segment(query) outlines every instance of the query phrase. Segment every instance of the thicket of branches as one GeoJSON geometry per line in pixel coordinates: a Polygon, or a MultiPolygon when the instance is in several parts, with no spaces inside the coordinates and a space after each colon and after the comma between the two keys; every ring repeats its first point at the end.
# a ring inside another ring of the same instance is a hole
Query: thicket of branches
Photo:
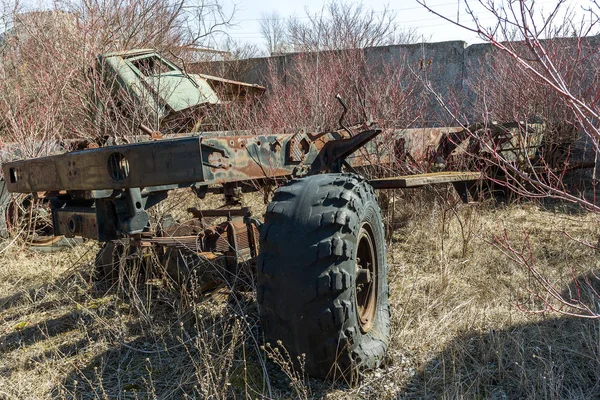
{"type": "Polygon", "coordinates": [[[339,94],[349,109],[344,118],[345,125],[373,121],[384,127],[407,127],[420,117],[423,108],[417,79],[406,79],[410,74],[409,68],[401,62],[376,64],[367,59],[364,52],[358,48],[353,50],[298,54],[289,59],[284,69],[281,69],[276,60],[270,62],[267,74],[268,91],[265,95],[250,102],[232,103],[214,117],[221,119],[222,125],[232,129],[269,129],[275,132],[296,132],[301,129],[310,132],[330,131],[341,128],[339,120],[343,110],[335,95],[339,94]]]}
{"type": "MultiPolygon", "coordinates": [[[[25,12],[19,3],[4,5],[3,14],[5,24],[0,46],[0,129],[3,141],[20,143],[24,156],[37,156],[50,151],[43,145],[50,145],[66,138],[83,138],[95,141],[100,133],[95,126],[96,105],[110,103],[110,94],[106,90],[101,93],[90,72],[97,55],[106,52],[139,48],[154,48],[166,54],[186,56],[186,47],[202,44],[204,39],[230,22],[231,15],[225,13],[219,3],[210,1],[184,1],[83,0],[64,3],[49,10],[25,12]],[[92,94],[96,95],[99,104],[94,104],[92,94]]],[[[137,133],[137,128],[123,120],[118,120],[109,128],[114,134],[137,133]]]]}
{"type": "MultiPolygon", "coordinates": [[[[422,117],[424,104],[417,77],[406,60],[387,61],[368,56],[366,48],[375,46],[417,42],[416,31],[403,29],[394,11],[388,9],[378,12],[361,4],[333,0],[326,3],[318,16],[307,13],[306,19],[292,18],[286,19],[275,13],[263,14],[261,21],[261,32],[270,54],[282,56],[269,59],[267,70],[262,82],[268,87],[267,93],[253,102],[232,104],[215,117],[221,120],[223,125],[231,129],[271,129],[276,132],[317,131],[334,130],[340,128],[339,119],[343,110],[336,98],[338,93],[349,108],[344,120],[347,124],[375,121],[384,127],[409,127],[416,120],[422,117]]],[[[226,63],[224,75],[231,78],[244,79],[236,64],[226,63]]],[[[252,60],[247,60],[245,69],[252,68],[252,60]]]]}
{"type": "MultiPolygon", "coordinates": [[[[470,140],[487,153],[482,168],[490,180],[525,198],[554,199],[575,204],[583,209],[598,213],[600,209],[596,188],[598,183],[596,169],[600,139],[600,106],[598,92],[598,42],[597,38],[599,5],[593,1],[589,7],[577,10],[570,8],[565,0],[560,0],[546,9],[532,1],[522,0],[500,3],[477,0],[464,2],[469,21],[458,23],[442,15],[424,1],[418,0],[425,8],[444,19],[474,33],[491,45],[492,49],[486,59],[487,65],[482,65],[480,79],[474,83],[474,116],[485,124],[491,124],[493,120],[519,121],[519,134],[524,138],[531,134],[526,125],[534,119],[546,122],[546,136],[537,158],[526,159],[526,164],[519,165],[509,159],[485,129],[469,132],[470,140]],[[570,179],[570,170],[583,160],[590,161],[592,167],[583,186],[573,185],[570,179]],[[474,12],[475,6],[494,22],[490,26],[481,24],[482,15],[474,12]]],[[[534,279],[526,289],[540,308],[532,311],[536,312],[557,311],[565,314],[596,318],[600,318],[596,304],[589,305],[590,292],[595,304],[600,298],[595,288],[596,273],[581,281],[573,271],[576,291],[566,295],[539,271],[532,254],[529,236],[524,232],[524,239],[520,244],[510,233],[502,232],[495,239],[494,244],[516,263],[529,271],[534,279]]],[[[429,90],[458,122],[465,121],[465,116],[452,107],[452,99],[440,97],[430,85],[429,90]]],[[[598,248],[596,244],[573,238],[584,246],[598,248]]],[[[522,151],[527,152],[524,139],[522,151]]]]}

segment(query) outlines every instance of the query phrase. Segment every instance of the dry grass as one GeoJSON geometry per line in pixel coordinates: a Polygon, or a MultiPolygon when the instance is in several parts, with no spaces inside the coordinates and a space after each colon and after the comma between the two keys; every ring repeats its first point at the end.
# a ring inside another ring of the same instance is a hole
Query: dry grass
{"type": "MultiPolygon", "coordinates": [[[[538,267],[565,291],[572,283],[571,268],[579,276],[598,269],[596,252],[564,236],[564,230],[576,238],[596,243],[600,234],[597,218],[592,215],[544,210],[532,204],[501,206],[493,204],[455,205],[450,194],[426,190],[395,195],[393,204],[386,213],[394,229],[388,248],[393,314],[392,342],[386,367],[367,373],[357,387],[305,378],[301,371],[286,370],[285,354],[265,353],[253,294],[232,294],[226,291],[206,298],[182,298],[171,288],[151,282],[109,290],[91,277],[96,244],[88,243],[53,254],[35,254],[24,248],[9,247],[0,257],[0,398],[85,398],[96,399],[131,398],[408,398],[596,398],[600,390],[600,347],[598,322],[552,315],[527,314],[515,308],[518,301],[535,308],[524,288],[533,282],[526,271],[513,264],[492,245],[493,236],[505,228],[514,240],[521,240],[523,231],[529,233],[538,267]]],[[[257,211],[261,200],[252,199],[257,211]]]]}

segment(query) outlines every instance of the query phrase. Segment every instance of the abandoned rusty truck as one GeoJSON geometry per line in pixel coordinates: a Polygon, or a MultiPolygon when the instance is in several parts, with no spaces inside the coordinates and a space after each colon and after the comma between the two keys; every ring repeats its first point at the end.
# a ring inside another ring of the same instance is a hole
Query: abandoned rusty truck
{"type": "Polygon", "coordinates": [[[192,269],[203,282],[196,287],[211,287],[208,277],[235,287],[241,274],[256,274],[257,300],[266,341],[280,341],[294,358],[305,353],[306,372],[318,377],[334,376],[336,369],[346,374],[356,366],[374,368],[383,360],[389,337],[389,310],[384,228],[374,189],[412,187],[434,182],[462,182],[477,179],[478,173],[446,173],[368,180],[357,174],[343,171],[344,166],[356,168],[373,162],[368,156],[356,151],[382,132],[373,126],[358,126],[319,134],[296,133],[292,134],[211,136],[198,134],[183,137],[92,149],[34,159],[4,163],[3,168],[9,191],[21,193],[43,193],[50,200],[55,234],[96,239],[106,243],[97,256],[97,267],[105,276],[116,275],[135,255],[152,246],[171,278],[183,284],[192,269]],[[208,210],[190,210],[198,217],[226,216],[227,222],[191,234],[177,235],[177,230],[163,225],[160,230],[151,230],[147,210],[166,198],[172,189],[189,188],[202,197],[219,185],[227,204],[233,205],[242,192],[255,190],[276,180],[288,180],[275,193],[263,221],[250,215],[247,208],[223,208],[208,210]]]}
{"type": "Polygon", "coordinates": [[[101,126],[103,121],[108,118],[120,124],[149,126],[162,135],[214,130],[221,129],[215,121],[211,120],[212,109],[222,107],[233,101],[243,101],[247,98],[264,93],[265,88],[259,85],[225,79],[210,75],[188,73],[184,67],[180,67],[162,56],[153,49],[138,49],[100,54],[90,70],[93,86],[90,100],[96,125],[101,126]]]}
{"type": "MultiPolygon", "coordinates": [[[[434,183],[453,183],[465,198],[467,184],[480,178],[480,172],[442,172],[367,180],[357,172],[372,165],[396,162],[416,149],[424,153],[432,151],[424,144],[434,142],[444,151],[433,154],[434,158],[456,152],[465,137],[461,128],[425,129],[395,133],[394,143],[387,152],[373,151],[383,131],[373,124],[344,125],[340,118],[340,129],[328,132],[276,134],[250,134],[246,132],[231,132],[225,135],[207,133],[193,124],[195,134],[77,151],[34,159],[6,162],[2,167],[8,190],[13,193],[32,193],[50,200],[55,235],[90,238],[105,243],[96,258],[97,273],[108,279],[116,277],[151,248],[167,273],[165,277],[181,285],[189,285],[193,278],[196,290],[209,290],[220,283],[236,290],[248,282],[240,276],[250,276],[255,280],[256,296],[266,342],[281,343],[294,360],[304,355],[306,372],[315,377],[330,377],[351,374],[359,368],[375,368],[383,361],[389,339],[390,321],[384,227],[375,191],[381,189],[418,187],[434,183]],[[223,195],[224,207],[190,211],[195,218],[222,217],[227,220],[211,228],[201,225],[183,227],[171,221],[151,225],[148,210],[167,198],[172,190],[189,188],[200,198],[217,192],[223,195]],[[264,220],[239,203],[241,194],[274,184],[279,186],[268,205],[264,220]]],[[[117,69],[126,63],[128,70],[145,76],[143,87],[149,88],[157,82],[156,71],[187,79],[185,74],[171,64],[159,68],[143,60],[149,53],[129,53],[131,60],[121,57],[117,69]]],[[[162,118],[174,113],[178,106],[170,101],[167,93],[155,105],[166,110],[162,118]]]]}

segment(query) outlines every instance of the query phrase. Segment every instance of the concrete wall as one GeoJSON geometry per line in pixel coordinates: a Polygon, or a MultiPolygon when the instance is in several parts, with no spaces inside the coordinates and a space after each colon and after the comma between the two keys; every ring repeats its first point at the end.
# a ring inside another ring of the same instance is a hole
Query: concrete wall
{"type": "MultiPolygon", "coordinates": [[[[442,88],[442,93],[460,92],[462,88],[464,65],[466,42],[460,41],[450,41],[448,42],[373,47],[365,49],[365,57],[370,64],[375,65],[402,63],[417,71],[421,68],[421,59],[427,64],[431,59],[431,63],[427,67],[429,78],[436,87],[442,88]]],[[[190,68],[192,71],[218,75],[227,78],[265,85],[268,85],[268,78],[269,68],[276,68],[279,72],[283,72],[287,66],[293,65],[296,59],[304,55],[295,53],[278,56],[234,61],[219,61],[193,64],[190,68]]]]}
{"type": "MultiPolygon", "coordinates": [[[[444,97],[451,95],[455,97],[463,92],[465,52],[468,47],[464,41],[448,41],[450,42],[431,43],[374,47],[365,49],[364,55],[370,66],[394,65],[398,63],[407,70],[407,85],[414,84],[417,75],[427,79],[438,92],[444,97]]],[[[283,76],[283,71],[291,70],[300,57],[305,63],[307,58],[305,54],[294,53],[277,56],[234,61],[221,61],[192,64],[189,69],[194,72],[198,72],[221,76],[227,78],[269,86],[268,78],[270,69],[274,69],[283,76]]],[[[423,96],[426,102],[427,115],[425,120],[436,121],[437,126],[449,123],[449,117],[437,103],[433,96],[423,96]]]]}
{"type": "MultiPolygon", "coordinates": [[[[481,111],[477,111],[475,107],[480,100],[477,93],[477,85],[483,80],[482,75],[494,73],[489,67],[495,49],[489,44],[479,44],[469,45],[461,40],[444,42],[403,45],[395,45],[367,48],[364,53],[368,63],[373,66],[399,63],[409,71],[414,72],[412,79],[416,76],[429,82],[431,86],[445,101],[452,100],[452,106],[458,115],[470,123],[482,120],[481,111]]],[[[304,55],[295,53],[278,56],[235,61],[224,61],[194,64],[191,68],[195,71],[218,75],[228,78],[260,84],[268,86],[269,69],[274,68],[281,73],[294,64],[296,59],[304,55]]],[[[587,48],[587,54],[597,52],[600,44],[600,36],[584,38],[579,44],[575,39],[559,39],[553,42],[575,53],[579,49],[587,48]]],[[[425,125],[432,121],[431,125],[448,124],[449,116],[432,96],[422,96],[430,103],[425,106],[429,117],[423,119],[425,125]]],[[[590,81],[590,86],[599,74],[597,66],[600,62],[587,60],[590,73],[582,81],[590,81]]]]}

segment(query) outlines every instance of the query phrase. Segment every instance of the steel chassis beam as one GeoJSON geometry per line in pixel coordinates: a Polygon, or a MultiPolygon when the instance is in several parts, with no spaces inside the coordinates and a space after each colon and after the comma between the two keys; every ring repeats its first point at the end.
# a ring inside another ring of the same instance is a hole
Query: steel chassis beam
{"type": "MultiPolygon", "coordinates": [[[[87,191],[90,198],[102,198],[111,196],[111,191],[132,188],[143,188],[147,192],[195,184],[208,185],[305,174],[335,169],[338,161],[346,157],[380,133],[380,129],[366,129],[359,131],[357,126],[355,132],[340,131],[311,135],[302,133],[271,135],[247,135],[214,137],[192,136],[86,150],[39,158],[5,163],[3,169],[9,191],[18,193],[87,191]]],[[[354,165],[368,164],[371,160],[361,157],[355,159],[354,165]]]]}
{"type": "MultiPolygon", "coordinates": [[[[352,168],[391,163],[394,146],[389,146],[387,150],[372,151],[370,141],[380,134],[381,130],[368,125],[358,125],[331,132],[312,134],[300,132],[289,134],[226,135],[209,137],[197,135],[79,151],[34,159],[6,163],[2,166],[9,192],[30,193],[44,192],[50,200],[55,235],[80,236],[106,241],[140,234],[147,229],[149,218],[146,210],[166,198],[168,190],[190,186],[202,197],[211,185],[222,184],[226,192],[232,192],[232,187],[256,181],[271,181],[277,178],[308,175],[323,172],[340,172],[343,165],[352,168]]],[[[413,187],[437,183],[453,183],[478,179],[479,175],[471,173],[442,173],[372,180],[372,184],[376,189],[413,187]]]]}
{"type": "Polygon", "coordinates": [[[407,176],[400,176],[388,178],[383,178],[370,180],[370,184],[376,189],[416,188],[428,185],[447,183],[466,182],[479,180],[483,177],[481,172],[463,172],[446,171],[442,172],[419,174],[407,176]]]}

